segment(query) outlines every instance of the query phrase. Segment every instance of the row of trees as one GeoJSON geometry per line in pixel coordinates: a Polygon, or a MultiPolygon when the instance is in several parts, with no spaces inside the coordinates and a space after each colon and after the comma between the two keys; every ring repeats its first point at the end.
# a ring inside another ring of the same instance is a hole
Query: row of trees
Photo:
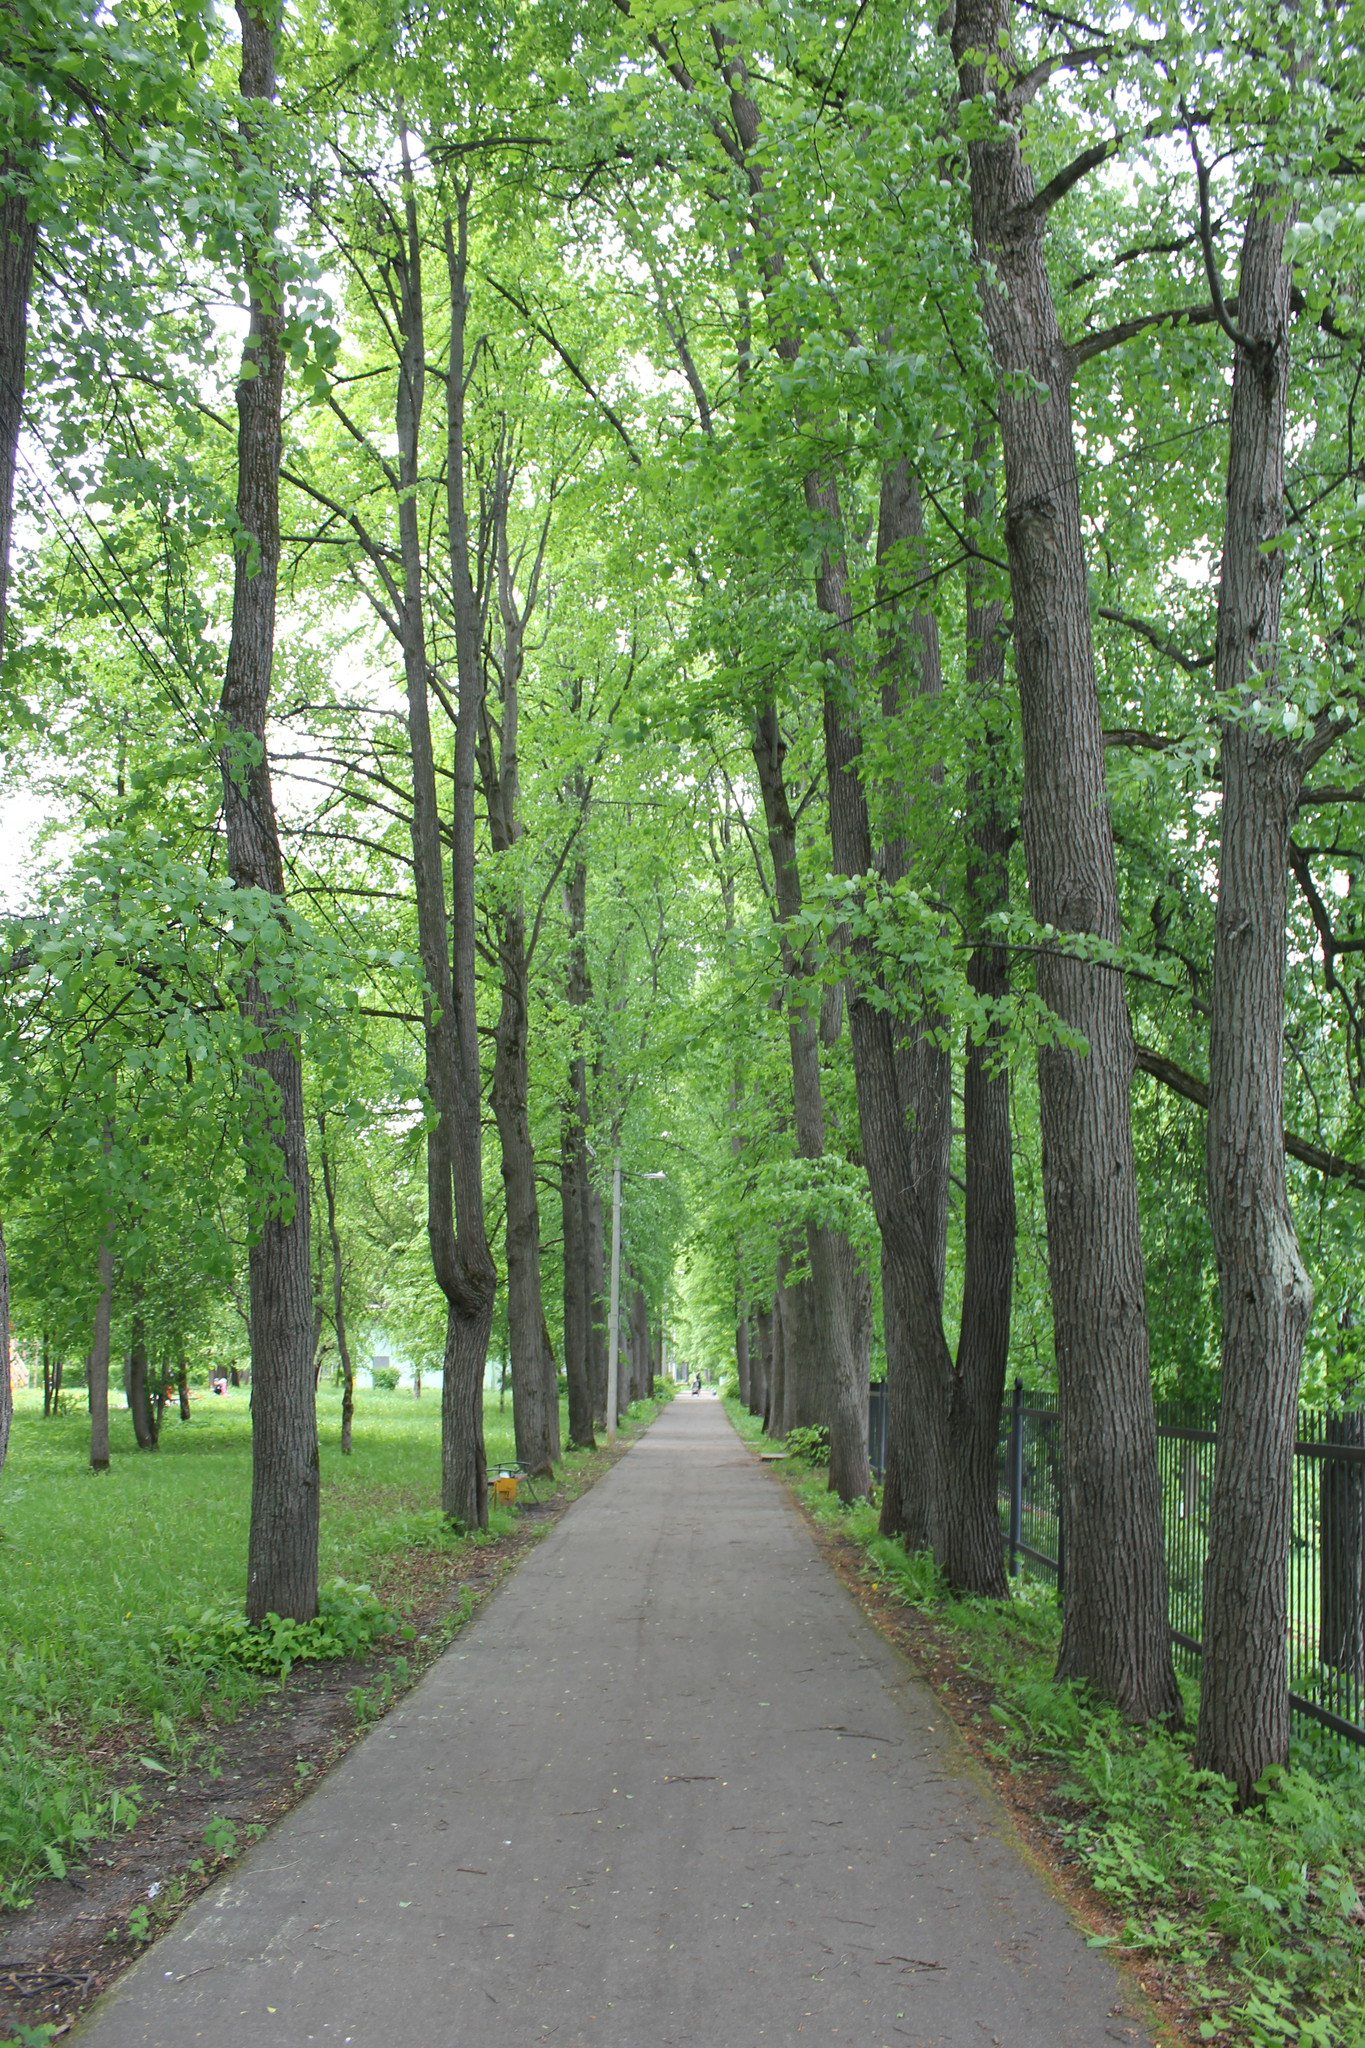
{"type": "Polygon", "coordinates": [[[534,1468],[558,1456],[560,1363],[576,1443],[604,1419],[602,1192],[624,1153],[634,1322],[658,1326],[681,1234],[691,1342],[734,1344],[744,1393],[774,1429],[827,1424],[835,1490],[866,1492],[866,1383],[884,1360],[891,1408],[883,1521],[973,1592],[1005,1594],[994,1493],[999,1410],[1010,1359],[1059,1386],[1069,1525],[1062,1675],[1090,1680],[1137,1718],[1174,1715],[1152,1388],[1223,1395],[1211,1522],[1199,1755],[1247,1793],[1289,1742],[1284,1590],[1293,1420],[1316,1275],[1312,1370],[1341,1392],[1355,1383],[1360,859],[1351,835],[1359,601],[1359,25],[1354,8],[1058,9],[1034,0],[960,0],[942,18],[889,7],[539,10],[434,20],[399,4],[215,16],[47,4],[0,14],[4,92],[0,500],[21,510],[4,668],[11,771],[62,827],[11,947],[4,1033],[14,1299],[109,1334],[116,1257],[125,1313],[184,1329],[246,1282],[255,1446],[249,1612],[311,1613],[316,1593],[318,1299],[329,1258],[338,1339],[348,1256],[441,1326],[444,1511],[471,1526],[485,1516],[481,1395],[493,1317],[505,1315],[520,1456],[534,1468]]]}

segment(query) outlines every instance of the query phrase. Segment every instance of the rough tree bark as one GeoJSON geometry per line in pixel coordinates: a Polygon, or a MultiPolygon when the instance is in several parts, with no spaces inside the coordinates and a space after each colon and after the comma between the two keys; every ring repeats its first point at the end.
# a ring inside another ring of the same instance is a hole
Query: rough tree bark
{"type": "MultiPolygon", "coordinates": [[[[871,1483],[867,1460],[866,1385],[859,1382],[839,1234],[828,1226],[810,1223],[806,1230],[817,1383],[807,1392],[787,1355],[784,1410],[788,1428],[823,1421],[830,1428],[830,1488],[846,1501],[865,1496],[871,1483]]],[[[819,1062],[819,1002],[798,992],[807,963],[797,955],[785,933],[802,910],[795,826],[784,777],[785,746],[774,704],[762,706],[753,724],[752,747],[764,806],[787,983],[787,1011],[797,1157],[814,1161],[822,1157],[825,1147],[825,1114],[819,1062]]]]}
{"type": "Polygon", "coordinates": [[[354,1370],[344,1312],[343,1295],[343,1261],[337,1214],[335,1169],[327,1147],[325,1118],[318,1115],[321,1164],[327,1215],[331,1262],[332,1315],[343,1379],[343,1397],[340,1442],[341,1454],[350,1456],[352,1449],[354,1402],[354,1370]]]}
{"type": "MultiPolygon", "coordinates": [[[[1365,1467],[1354,1460],[1327,1458],[1322,1461],[1320,1485],[1319,1594],[1318,1658],[1337,1680],[1338,1700],[1329,1691],[1326,1703],[1348,1715],[1365,1679],[1365,1467]]],[[[1365,1450],[1365,1415],[1356,1409],[1328,1418],[1324,1434],[1327,1442],[1358,1451],[1365,1450]]]]}
{"type": "MultiPolygon", "coordinates": [[[[428,1236],[434,1275],[447,1303],[442,1416],[442,1505],[453,1521],[474,1528],[486,1522],[486,1476],[482,1432],[482,1382],[496,1278],[483,1223],[477,1041],[473,1013],[473,749],[483,690],[480,624],[472,593],[462,467],[447,476],[447,504],[458,675],[454,822],[442,827],[430,726],[425,579],[417,500],[426,361],[421,238],[408,131],[399,123],[403,220],[392,224],[377,268],[389,295],[400,346],[395,416],[398,462],[385,473],[397,497],[401,569],[396,582],[387,552],[350,519],[389,600],[374,603],[403,650],[413,779],[412,837],[419,947],[426,980],[424,1030],[426,1080],[435,1115],[427,1138],[428,1236]],[[447,918],[443,844],[452,845],[452,917],[447,918]]],[[[468,190],[457,195],[457,224],[446,220],[443,235],[452,309],[446,457],[463,461],[466,237],[468,190]]]]}
{"type": "Polygon", "coordinates": [[[606,1429],[608,1348],[605,1233],[601,1192],[589,1175],[586,1206],[588,1253],[589,1378],[595,1428],[606,1429]]]}
{"type": "MultiPolygon", "coordinates": [[[[517,1459],[532,1474],[549,1473],[560,1450],[557,1375],[546,1343],[541,1280],[541,1234],[535,1158],[529,1115],[530,946],[521,891],[513,888],[492,910],[500,977],[500,1008],[494,1028],[495,1051],[491,1097],[499,1137],[505,1202],[509,1342],[517,1459]]],[[[516,588],[508,532],[510,476],[500,465],[494,484],[491,506],[493,570],[502,634],[500,657],[495,663],[500,713],[496,724],[484,706],[476,750],[494,854],[510,855],[521,837],[519,753],[519,692],[527,624],[536,604],[548,532],[547,520],[523,597],[516,588]]]]}
{"type": "MultiPolygon", "coordinates": [[[[910,1547],[940,1550],[947,1481],[947,1421],[953,1369],[942,1323],[950,1137],[951,1075],[946,1056],[932,1041],[938,1019],[923,1007],[914,1019],[901,1019],[874,1000],[875,961],[865,940],[853,941],[848,985],[850,1029],[864,1158],[881,1238],[887,1377],[887,1461],[880,1518],[882,1532],[901,1535],[910,1547]]],[[[898,596],[912,576],[923,544],[923,524],[915,481],[902,460],[883,470],[878,514],[878,580],[886,623],[880,660],[883,717],[900,717],[908,694],[939,695],[942,685],[936,621],[913,605],[906,620],[898,596]]],[[[858,770],[863,741],[853,706],[852,655],[836,642],[830,653],[849,679],[841,701],[831,692],[824,717],[833,852],[838,872],[857,877],[872,869],[873,849],[867,801],[858,770]]],[[[823,608],[846,641],[852,628],[838,500],[832,484],[807,490],[812,509],[825,520],[831,543],[822,572],[823,608]]],[[[884,843],[880,865],[890,883],[909,873],[908,847],[893,832],[884,843]]]]}
{"type": "Polygon", "coordinates": [[[651,1351],[648,1318],[648,1307],[644,1292],[637,1282],[632,1288],[630,1306],[631,1383],[631,1400],[647,1399],[650,1389],[651,1351]]]}
{"type": "Polygon", "coordinates": [[[149,1378],[149,1366],[144,1319],[140,1311],[135,1310],[131,1318],[128,1370],[128,1398],[135,1438],[140,1449],[151,1450],[158,1448],[158,1429],[149,1378]]]}
{"type": "Polygon", "coordinates": [[[812,1281],[808,1278],[787,1281],[782,1290],[781,1301],[784,1343],[779,1435],[784,1435],[795,1428],[827,1423],[827,1413],[812,1402],[811,1391],[820,1383],[819,1353],[812,1281]]]}
{"type": "Polygon", "coordinates": [[[749,1412],[765,1422],[768,1410],[773,1336],[773,1318],[771,1309],[757,1309],[754,1315],[754,1342],[750,1350],[750,1381],[749,1412]]]}
{"type": "Polygon", "coordinates": [[[192,1418],[188,1359],[182,1351],[177,1360],[176,1384],[179,1418],[182,1422],[189,1422],[192,1418]]]}
{"type": "Polygon", "coordinates": [[[1231,708],[1221,727],[1222,795],[1219,876],[1211,999],[1207,1179],[1221,1300],[1221,1400],[1204,1585],[1200,1710],[1195,1761],[1230,1778],[1245,1802],[1267,1767],[1288,1760],[1289,1732],[1286,1562],[1292,1522],[1292,1460],[1302,1349],[1313,1300],[1286,1192],[1283,1129],[1283,1029],[1286,893],[1290,833],[1310,748],[1259,709],[1283,694],[1277,671],[1283,565],[1284,477],[1291,273],[1283,251],[1289,217],[1277,188],[1255,188],[1242,248],[1230,427],[1226,525],[1219,591],[1216,676],[1220,700],[1231,708]]]}
{"type": "Polygon", "coordinates": [[[454,757],[450,933],[456,1091],[451,1132],[451,1160],[456,1222],[456,1264],[459,1283],[448,1324],[443,1395],[443,1494],[446,1513],[470,1526],[487,1525],[486,1468],[482,1420],[482,1387],[498,1275],[487,1242],[483,1195],[481,1120],[482,1097],[476,1009],[475,842],[475,748],[485,689],[481,612],[473,581],[464,478],[469,187],[456,192],[456,213],[442,224],[451,329],[447,366],[446,495],[450,578],[458,683],[454,757]]]}
{"type": "Polygon", "coordinates": [[[771,1321],[772,1346],[769,1367],[769,1384],[765,1431],[770,1437],[781,1438],[785,1433],[785,1387],[792,1307],[786,1276],[789,1260],[785,1252],[779,1252],[775,1266],[773,1306],[771,1321]]]}
{"type": "MultiPolygon", "coordinates": [[[[4,653],[15,472],[25,390],[27,319],[37,241],[36,225],[29,215],[20,168],[8,154],[0,156],[0,657],[4,653]]],[[[0,1402],[0,1470],[7,1454],[12,1414],[12,1393],[9,1380],[8,1310],[9,1282],[7,1254],[0,1229],[0,1304],[3,1314],[0,1402]]]]}
{"type": "MultiPolygon", "coordinates": [[[[91,1347],[87,1368],[88,1397],[90,1420],[90,1464],[93,1471],[108,1471],[110,1460],[108,1391],[110,1355],[114,1259],[111,1223],[107,1220],[97,1253],[97,1273],[98,1287],[91,1347]]],[[[107,1125],[103,1149],[107,1152],[113,1142],[107,1125]]]]}
{"type": "MultiPolygon", "coordinates": [[[[1084,1055],[1054,1043],[1038,1058],[1043,1170],[1068,1519],[1067,1573],[1059,1674],[1088,1679],[1132,1718],[1177,1717],[1182,1708],[1172,1660],[1129,1096],[1135,1054],[1122,974],[1057,950],[1038,956],[1037,988],[1048,1009],[1087,1042],[1084,1055]]],[[[1040,196],[1020,145],[1024,105],[1007,71],[1013,0],[957,0],[952,33],[962,99],[987,101],[994,125],[968,143],[973,233],[982,262],[981,301],[999,375],[998,405],[1006,484],[1005,522],[1024,757],[1023,827],[1033,914],[1042,924],[1116,945],[1122,937],[1117,878],[1106,791],[1070,398],[1073,362],[1060,334],[1043,247],[1050,194],[1066,189],[1058,179],[1040,196]]]]}
{"type": "Polygon", "coordinates": [[[0,656],[4,650],[15,475],[26,385],[27,323],[38,231],[27,206],[22,170],[11,155],[0,156],[0,656]]]}
{"type": "MultiPolygon", "coordinates": [[[[561,1209],[563,1232],[564,1357],[568,1396],[570,1442],[576,1447],[594,1447],[594,1409],[590,1369],[589,1175],[586,1130],[586,1059],[580,1048],[569,1061],[567,1094],[561,1116],[561,1209]]],[[[586,958],[586,865],[580,859],[572,864],[565,887],[565,907],[569,938],[566,996],[570,1009],[582,1018],[590,998],[586,958]]]]}
{"type": "Polygon", "coordinates": [[[750,1352],[750,1322],[747,1300],[742,1288],[737,1290],[735,1336],[738,1398],[747,1411],[751,1405],[751,1384],[752,1370],[750,1352]]]}
{"type": "MultiPolygon", "coordinates": [[[[1000,1027],[993,1025],[981,1041],[968,1040],[964,1075],[965,1251],[961,1322],[948,1424],[948,1477],[940,1560],[951,1585],[987,1597],[1004,1598],[1008,1589],[997,1502],[999,1425],[1007,1372],[1016,1232],[1008,1065],[1000,1055],[1000,1027]]],[[[1003,707],[1004,649],[1001,602],[988,592],[983,563],[968,564],[964,602],[968,692],[981,722],[966,786],[968,833],[966,895],[976,941],[969,959],[967,983],[977,997],[1000,1003],[1009,993],[1008,951],[981,939],[986,919],[1008,906],[1010,844],[1007,720],[1003,707]]],[[[984,525],[985,492],[967,493],[964,518],[969,532],[984,525]]],[[[984,437],[973,452],[984,468],[993,451],[984,437]]]]}
{"type": "MultiPolygon", "coordinates": [[[[419,951],[424,970],[424,1065],[434,1116],[427,1135],[427,1230],[434,1277],[446,1300],[442,1419],[442,1511],[464,1527],[486,1526],[486,1473],[482,1433],[482,1380],[496,1279],[483,1225],[481,1174],[470,1174],[470,1151],[480,1155],[478,1062],[472,1015],[472,863],[473,745],[483,697],[480,621],[470,616],[471,585],[462,473],[446,478],[458,664],[455,824],[447,833],[441,816],[430,722],[426,582],[418,500],[427,355],[422,270],[423,247],[408,130],[399,122],[402,222],[389,222],[375,268],[387,291],[399,344],[395,412],[397,464],[385,470],[397,498],[400,575],[393,576],[389,554],[352,518],[352,523],[388,598],[375,607],[402,648],[413,793],[411,828],[419,951]],[[454,918],[447,918],[444,840],[451,843],[454,918]],[[463,967],[459,976],[452,967],[452,946],[463,967]]],[[[446,453],[463,459],[466,196],[460,197],[458,234],[446,223],[445,245],[452,307],[446,453]]]]}
{"type": "MultiPolygon", "coordinates": [[[[288,1002],[267,991],[254,971],[246,977],[242,1006],[261,1041],[246,1063],[256,1079],[249,1110],[275,1155],[275,1172],[284,1189],[254,1214],[249,1252],[253,1470],[246,1605],[250,1620],[272,1612],[304,1621],[316,1614],[319,1472],[312,1364],[312,1297],[309,1254],[309,1184],[297,1029],[288,1002]]],[[[279,485],[284,357],[281,309],[265,236],[249,253],[250,324],[237,391],[238,435],[237,539],[231,631],[221,708],[226,735],[221,758],[228,865],[234,884],[283,898],[283,874],[266,747],[280,545],[279,485]]],[[[244,101],[271,101],[275,94],[275,22],[243,1],[238,7],[242,43],[240,88],[244,101]]],[[[241,120],[245,154],[252,152],[253,123],[249,112],[241,120]]]]}

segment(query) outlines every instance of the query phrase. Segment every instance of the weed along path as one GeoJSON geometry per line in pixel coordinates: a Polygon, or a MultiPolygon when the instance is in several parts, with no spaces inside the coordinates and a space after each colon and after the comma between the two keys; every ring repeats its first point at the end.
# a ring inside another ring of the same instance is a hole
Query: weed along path
{"type": "Polygon", "coordinates": [[[786,1493],[736,1438],[718,1403],[683,1396],[561,1521],[400,1707],[122,1978],[75,2036],[85,2048],[555,2048],[743,2048],[834,2040],[854,2048],[1098,2048],[1149,2041],[1116,1975],[1029,1868],[931,1694],[872,1629],[823,1560],[786,1493]]]}

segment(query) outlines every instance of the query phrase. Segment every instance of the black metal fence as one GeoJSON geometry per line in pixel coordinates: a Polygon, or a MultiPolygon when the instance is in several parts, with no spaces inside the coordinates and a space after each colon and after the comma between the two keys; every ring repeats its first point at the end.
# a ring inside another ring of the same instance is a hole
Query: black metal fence
{"type": "MultiPolygon", "coordinates": [[[[1304,1412],[1300,1414],[1295,1446],[1288,1596],[1291,1703],[1296,1713],[1356,1744],[1365,1745],[1365,1412],[1304,1412]]],[[[1169,1617],[1173,1642],[1190,1661],[1200,1655],[1203,1580],[1216,1439],[1217,1411],[1157,1404],[1157,1437],[1170,1591],[1169,1617]]],[[[1018,1382],[1002,1417],[999,1501],[1012,1575],[1026,1562],[1063,1587],[1066,1551],[1059,1419],[1056,1394],[1028,1392],[1018,1382]]]]}

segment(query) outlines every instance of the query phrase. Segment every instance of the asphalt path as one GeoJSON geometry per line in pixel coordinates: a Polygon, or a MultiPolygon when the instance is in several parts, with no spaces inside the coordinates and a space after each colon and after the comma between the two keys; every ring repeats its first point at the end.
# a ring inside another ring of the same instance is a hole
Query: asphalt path
{"type": "Polygon", "coordinates": [[[743,2048],[833,2040],[859,2048],[1098,2048],[1150,2041],[1105,1955],[1092,1949],[1019,1851],[1007,1817],[924,1684],[870,1626],[822,1558],[782,1484],[740,1443],[717,1402],[684,1394],[562,1519],[401,1705],[120,1980],[77,2033],[84,2048],[472,2048],[743,2048]]]}

